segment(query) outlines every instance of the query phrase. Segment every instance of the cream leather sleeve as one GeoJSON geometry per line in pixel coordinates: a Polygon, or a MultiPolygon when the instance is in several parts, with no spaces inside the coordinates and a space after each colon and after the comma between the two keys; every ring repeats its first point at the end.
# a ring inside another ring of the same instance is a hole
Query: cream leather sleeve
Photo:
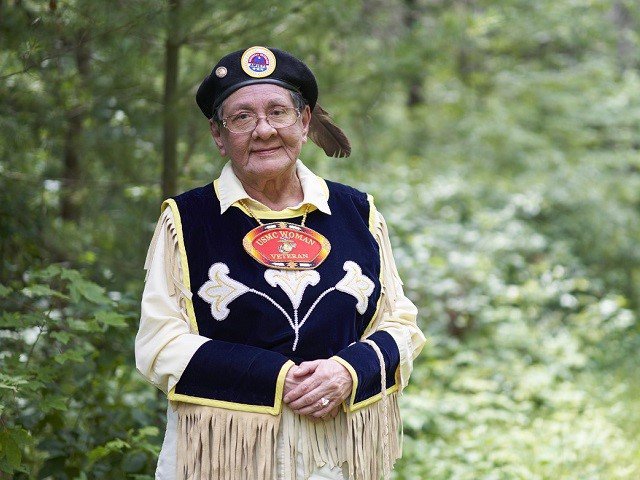
{"type": "Polygon", "coordinates": [[[373,331],[384,330],[392,336],[397,344],[400,356],[399,372],[400,376],[400,392],[407,385],[413,368],[413,361],[418,356],[426,342],[425,337],[417,325],[417,307],[404,295],[402,282],[399,276],[392,252],[387,225],[382,215],[376,211],[374,235],[380,247],[381,253],[382,283],[382,299],[378,314],[367,333],[373,333],[373,331]]]}
{"type": "Polygon", "coordinates": [[[181,272],[171,210],[167,207],[160,217],[149,248],[145,265],[147,272],[141,306],[141,315],[139,328],[135,341],[135,356],[137,369],[145,378],[162,391],[166,393],[176,385],[193,355],[209,339],[190,332],[189,324],[185,306],[185,298],[190,298],[190,294],[181,283],[181,272]]]}

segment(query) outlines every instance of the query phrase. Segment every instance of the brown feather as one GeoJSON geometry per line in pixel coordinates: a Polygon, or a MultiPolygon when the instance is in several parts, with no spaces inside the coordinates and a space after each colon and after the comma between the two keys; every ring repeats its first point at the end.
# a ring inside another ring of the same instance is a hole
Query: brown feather
{"type": "Polygon", "coordinates": [[[309,129],[309,138],[317,145],[323,149],[326,155],[334,157],[348,157],[351,152],[351,145],[346,135],[331,119],[329,113],[316,103],[314,110],[312,112],[309,129]]]}

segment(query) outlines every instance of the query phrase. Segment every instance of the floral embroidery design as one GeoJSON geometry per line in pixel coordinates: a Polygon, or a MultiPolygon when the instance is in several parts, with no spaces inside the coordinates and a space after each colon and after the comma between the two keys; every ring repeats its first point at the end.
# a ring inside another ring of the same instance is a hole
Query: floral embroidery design
{"type": "Polygon", "coordinates": [[[357,301],[356,309],[362,315],[366,311],[368,299],[374,289],[374,284],[369,278],[362,274],[361,268],[354,261],[345,261],[343,268],[347,273],[343,279],[339,281],[335,288],[338,290],[351,295],[355,297],[357,301]]]}
{"type": "Polygon", "coordinates": [[[299,308],[306,287],[310,285],[315,286],[320,281],[320,276],[316,270],[300,270],[296,271],[290,270],[284,270],[266,269],[264,276],[266,281],[273,287],[279,286],[288,296],[295,310],[299,308]]]}
{"type": "Polygon", "coordinates": [[[246,293],[252,293],[264,298],[276,307],[286,318],[295,335],[292,350],[296,350],[299,340],[299,331],[320,301],[328,294],[336,290],[352,295],[357,300],[356,309],[361,315],[366,311],[368,300],[374,289],[374,284],[369,278],[362,274],[361,268],[354,261],[346,261],[342,267],[347,273],[334,287],[330,287],[320,294],[300,321],[298,310],[307,287],[317,285],[320,280],[320,274],[314,270],[285,270],[267,269],[264,275],[266,282],[273,287],[280,287],[290,300],[293,308],[293,319],[286,310],[268,295],[263,292],[253,289],[229,277],[229,267],[223,263],[214,263],[209,270],[209,281],[205,282],[198,291],[198,295],[206,302],[211,304],[211,312],[214,318],[219,321],[224,320],[230,312],[228,306],[233,300],[246,293]]]}
{"type": "Polygon", "coordinates": [[[228,276],[229,272],[228,266],[223,263],[214,263],[209,270],[209,276],[210,280],[204,283],[198,291],[198,294],[202,299],[211,304],[211,312],[213,317],[219,321],[224,320],[230,312],[227,305],[232,301],[250,290],[250,289],[243,284],[234,280],[228,276]]]}
{"type": "Polygon", "coordinates": [[[299,340],[299,331],[302,326],[308,317],[313,308],[308,311],[301,323],[299,320],[298,311],[305,289],[310,285],[315,286],[320,280],[320,276],[318,272],[314,270],[300,270],[302,271],[268,269],[264,272],[265,280],[273,287],[279,286],[289,298],[294,309],[294,315],[292,327],[294,331],[295,336],[292,350],[295,351],[299,340]]]}

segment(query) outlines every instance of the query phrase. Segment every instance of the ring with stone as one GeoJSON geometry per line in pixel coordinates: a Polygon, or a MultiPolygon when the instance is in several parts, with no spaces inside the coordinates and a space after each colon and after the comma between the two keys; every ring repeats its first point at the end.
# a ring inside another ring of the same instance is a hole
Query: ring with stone
{"type": "Polygon", "coordinates": [[[323,397],[322,397],[319,402],[321,407],[326,407],[330,402],[327,398],[323,397]]]}

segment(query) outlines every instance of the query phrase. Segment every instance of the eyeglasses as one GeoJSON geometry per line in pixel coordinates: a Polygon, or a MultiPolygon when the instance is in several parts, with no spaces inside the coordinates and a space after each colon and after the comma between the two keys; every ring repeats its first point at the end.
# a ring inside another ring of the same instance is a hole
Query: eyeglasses
{"type": "Polygon", "coordinates": [[[222,125],[233,133],[245,133],[252,132],[257,126],[259,118],[265,118],[268,124],[272,127],[276,129],[288,127],[294,124],[300,116],[300,111],[292,107],[276,107],[268,112],[266,117],[261,117],[253,113],[247,112],[241,112],[230,116],[223,119],[222,125]]]}

